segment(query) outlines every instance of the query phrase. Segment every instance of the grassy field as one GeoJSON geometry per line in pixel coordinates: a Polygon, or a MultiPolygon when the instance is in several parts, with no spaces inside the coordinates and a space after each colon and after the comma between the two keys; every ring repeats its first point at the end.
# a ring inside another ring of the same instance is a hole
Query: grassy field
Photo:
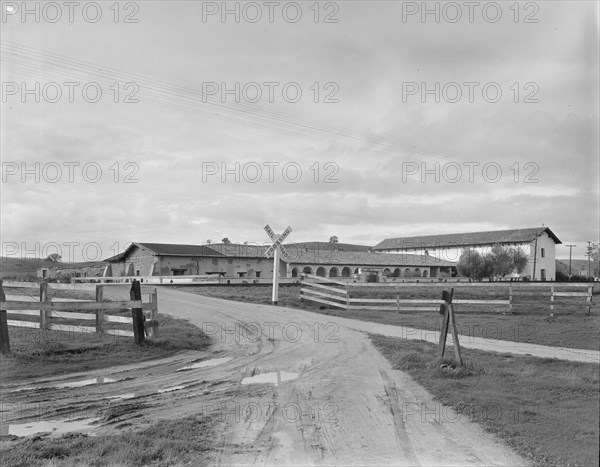
{"type": "MultiPolygon", "coordinates": [[[[597,304],[592,309],[592,313],[588,316],[585,309],[576,307],[567,308],[557,303],[554,316],[550,316],[549,304],[547,291],[537,298],[548,302],[541,305],[535,302],[535,295],[524,296],[522,300],[533,302],[529,308],[525,305],[511,314],[506,310],[498,312],[480,307],[457,305],[457,321],[460,333],[469,337],[480,337],[492,340],[503,340],[584,349],[599,350],[600,320],[599,308],[597,304]]],[[[298,286],[286,286],[279,289],[279,305],[304,309],[328,315],[401,326],[408,326],[424,331],[439,331],[441,318],[437,312],[401,312],[369,310],[344,310],[301,301],[298,286]]],[[[271,288],[262,286],[199,286],[197,287],[180,287],[184,291],[209,296],[246,302],[267,304],[271,303],[271,288]]],[[[459,290],[454,293],[462,298],[489,298],[499,295],[499,291],[487,291],[480,287],[471,290],[459,290]]],[[[441,295],[440,289],[431,289],[425,287],[409,290],[406,298],[423,298],[441,295]]],[[[381,293],[374,287],[373,296],[389,293],[389,289],[381,293]]],[[[593,298],[598,302],[598,294],[593,298]]]]}
{"type": "Polygon", "coordinates": [[[120,466],[148,466],[191,465],[196,466],[213,465],[214,461],[208,451],[216,449],[213,433],[213,429],[218,422],[205,414],[177,420],[162,420],[140,431],[132,431],[113,435],[89,436],[85,434],[73,433],[58,438],[43,434],[17,440],[0,440],[0,458],[5,466],[18,467],[53,466],[77,466],[88,467],[101,465],[120,466]]]}
{"type": "MultiPolygon", "coordinates": [[[[146,344],[140,347],[134,344],[132,337],[119,337],[106,334],[54,331],[43,331],[38,329],[21,327],[9,327],[11,355],[0,357],[0,371],[3,380],[17,381],[29,378],[92,370],[117,365],[139,362],[166,357],[182,350],[205,350],[210,344],[210,339],[199,328],[190,325],[188,321],[161,314],[159,309],[159,329],[157,338],[146,338],[146,344]]],[[[49,289],[49,298],[73,298],[91,300],[93,296],[91,292],[49,289]]],[[[40,293],[32,289],[24,289],[10,288],[8,292],[12,295],[28,295],[36,297],[40,293]]],[[[124,310],[113,314],[131,315],[131,310],[124,310]]],[[[60,323],[71,323],[67,318],[60,323]]]]}
{"type": "MultiPolygon", "coordinates": [[[[599,367],[595,364],[565,362],[557,360],[494,354],[470,349],[464,367],[453,370],[440,369],[441,362],[437,358],[437,346],[426,342],[402,340],[380,336],[371,336],[373,343],[395,368],[409,373],[413,379],[432,393],[440,405],[425,411],[415,402],[403,401],[405,418],[414,417],[413,421],[432,421],[438,417],[449,423],[458,419],[444,408],[450,407],[463,418],[478,423],[487,431],[496,435],[537,466],[587,466],[598,465],[599,435],[599,367]]],[[[443,361],[452,364],[450,360],[443,361]]]]}

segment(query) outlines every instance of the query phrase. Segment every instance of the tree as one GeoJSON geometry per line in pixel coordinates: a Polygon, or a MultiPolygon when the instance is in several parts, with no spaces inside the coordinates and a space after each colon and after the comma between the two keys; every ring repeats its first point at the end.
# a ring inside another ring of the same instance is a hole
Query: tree
{"type": "Polygon", "coordinates": [[[591,272],[592,276],[596,276],[600,275],[600,247],[598,243],[591,243],[587,248],[586,246],[587,251],[586,255],[589,255],[591,263],[591,272]]]}
{"type": "Polygon", "coordinates": [[[212,242],[212,240],[211,239],[207,239],[206,242],[207,244],[211,244],[212,242]]]}
{"type": "Polygon", "coordinates": [[[46,259],[46,261],[56,262],[60,262],[62,257],[57,253],[51,253],[46,259]]]}
{"type": "Polygon", "coordinates": [[[521,274],[527,265],[528,261],[527,254],[519,247],[512,249],[513,261],[514,266],[517,273],[521,274]]]}
{"type": "Polygon", "coordinates": [[[331,236],[329,240],[329,243],[337,243],[339,242],[338,237],[334,235],[335,236],[331,236]]]}
{"type": "Polygon", "coordinates": [[[231,243],[229,239],[226,237],[221,240],[222,242],[222,243],[226,244],[230,244],[231,243]]]}
{"type": "Polygon", "coordinates": [[[484,277],[484,259],[480,253],[476,250],[470,249],[464,249],[461,253],[457,266],[458,273],[462,276],[464,276],[475,279],[479,279],[484,277]]]}

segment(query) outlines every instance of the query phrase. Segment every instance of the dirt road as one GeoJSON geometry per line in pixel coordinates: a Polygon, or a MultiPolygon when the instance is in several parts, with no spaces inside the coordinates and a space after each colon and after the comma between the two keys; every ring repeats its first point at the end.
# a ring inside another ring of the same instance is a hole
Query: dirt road
{"type": "Polygon", "coordinates": [[[402,372],[395,371],[375,349],[365,334],[338,323],[331,317],[290,309],[225,301],[162,288],[159,293],[160,311],[188,319],[212,336],[214,343],[211,353],[190,352],[165,360],[63,377],[31,382],[24,387],[3,384],[2,400],[13,408],[4,412],[3,417],[10,425],[4,429],[14,434],[25,427],[18,422],[45,407],[45,419],[70,420],[72,424],[55,424],[59,430],[89,429],[98,433],[141,428],[160,419],[171,419],[191,414],[217,415],[218,448],[213,461],[219,465],[521,465],[528,464],[467,419],[434,401],[431,395],[402,372]]]}

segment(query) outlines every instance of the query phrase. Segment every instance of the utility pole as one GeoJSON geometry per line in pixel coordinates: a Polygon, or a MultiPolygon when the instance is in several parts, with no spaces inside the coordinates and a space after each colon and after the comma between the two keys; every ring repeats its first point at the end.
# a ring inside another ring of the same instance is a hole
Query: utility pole
{"type": "Polygon", "coordinates": [[[566,245],[564,246],[569,247],[570,251],[569,262],[569,278],[570,278],[572,274],[571,271],[572,253],[572,248],[577,246],[575,245],[566,245]]]}
{"type": "Polygon", "coordinates": [[[588,278],[591,277],[591,260],[592,252],[591,241],[587,241],[588,245],[587,249],[588,263],[588,278]]]}

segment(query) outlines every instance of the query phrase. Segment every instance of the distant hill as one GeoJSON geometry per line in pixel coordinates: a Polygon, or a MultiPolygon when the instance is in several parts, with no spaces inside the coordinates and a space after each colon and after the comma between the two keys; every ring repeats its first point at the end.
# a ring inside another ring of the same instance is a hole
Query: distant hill
{"type": "Polygon", "coordinates": [[[19,280],[34,278],[37,276],[37,271],[39,268],[60,267],[65,268],[99,264],[104,262],[74,263],[54,262],[41,259],[28,259],[5,257],[0,257],[0,278],[13,278],[19,280]]]}
{"type": "MultiPolygon", "coordinates": [[[[587,275],[588,269],[588,260],[582,259],[572,259],[571,266],[572,274],[577,275],[587,275]]],[[[556,259],[556,269],[568,275],[569,267],[569,259],[556,259]]],[[[593,271],[594,268],[594,263],[592,261],[591,267],[593,271]]]]}

